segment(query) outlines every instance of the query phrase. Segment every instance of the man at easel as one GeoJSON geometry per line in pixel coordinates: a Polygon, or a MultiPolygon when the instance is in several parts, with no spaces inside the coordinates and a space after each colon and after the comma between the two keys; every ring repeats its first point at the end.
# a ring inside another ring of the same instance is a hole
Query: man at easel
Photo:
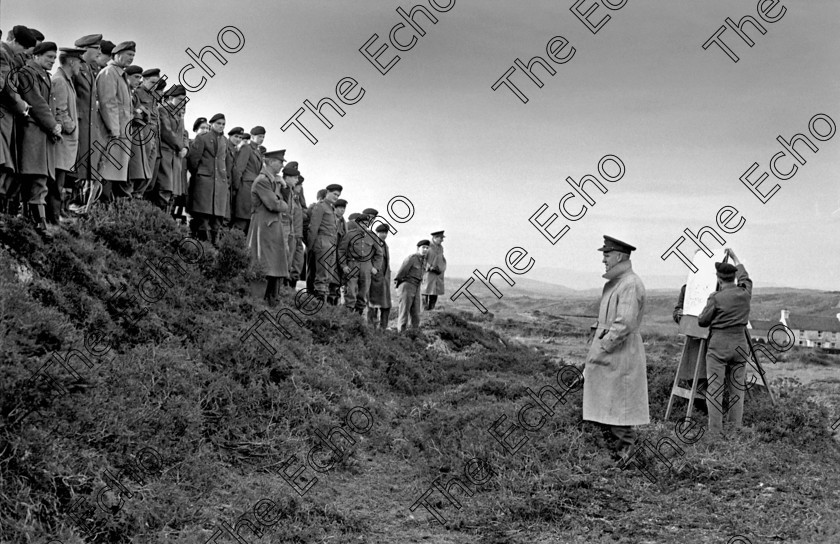
{"type": "Polygon", "coordinates": [[[707,402],[709,421],[707,432],[712,440],[721,439],[723,427],[723,413],[728,412],[727,420],[736,430],[742,427],[744,403],[746,366],[743,358],[738,352],[738,347],[743,352],[752,353],[745,330],[749,318],[752,287],[753,283],[743,265],[731,249],[726,248],[723,262],[715,263],[719,289],[709,296],[705,307],[698,317],[698,326],[710,328],[706,360],[707,387],[705,393],[707,402]],[[729,397],[725,405],[718,400],[724,398],[724,389],[729,397]],[[726,262],[731,257],[733,264],[726,262]]]}

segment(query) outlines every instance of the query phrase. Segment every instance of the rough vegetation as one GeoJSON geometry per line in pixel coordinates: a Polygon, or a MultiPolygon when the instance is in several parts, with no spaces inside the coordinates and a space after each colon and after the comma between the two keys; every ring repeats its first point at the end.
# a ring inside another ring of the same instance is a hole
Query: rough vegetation
{"type": "MultiPolygon", "coordinates": [[[[51,244],[45,244],[20,219],[0,223],[0,329],[2,344],[0,402],[0,542],[81,542],[80,529],[67,512],[78,499],[105,505],[87,518],[93,542],[206,542],[221,525],[247,515],[263,538],[242,524],[239,532],[247,542],[724,542],[739,534],[756,541],[840,542],[839,448],[830,427],[839,412],[793,382],[778,389],[777,407],[760,393],[748,399],[745,422],[750,428],[717,448],[698,441],[673,459],[673,470],[649,464],[657,479],[653,484],[637,469],[620,471],[580,421],[581,396],[575,391],[515,454],[506,453],[486,429],[504,415],[503,431],[529,399],[525,391],[556,383],[560,367],[581,362],[511,338],[555,333],[557,342],[582,346],[587,338],[579,323],[543,315],[525,324],[463,312],[437,312],[425,321],[420,333],[370,332],[359,317],[331,307],[297,314],[303,327],[284,317],[288,340],[266,325],[259,329],[277,352],[272,354],[253,337],[241,339],[266,309],[257,295],[241,235],[227,234],[218,250],[182,242],[189,233],[152,208],[136,203],[64,230],[51,244]],[[55,366],[53,372],[68,394],[58,398],[44,379],[29,380],[52,353],[84,348],[86,336],[112,348],[89,367],[75,359],[76,376],[55,366]],[[408,509],[438,479],[462,478],[472,459],[491,472],[485,483],[452,493],[462,508],[453,507],[438,491],[430,499],[447,521],[433,524],[426,508],[408,509]],[[162,461],[141,482],[119,478],[131,496],[99,491],[146,447],[154,448],[162,461]],[[146,260],[156,265],[168,257],[183,267],[183,274],[165,266],[172,284],[159,302],[146,303],[136,287],[149,272],[146,260]],[[320,433],[329,434],[348,454],[314,452],[320,433]],[[264,499],[272,500],[271,527],[255,523],[254,506],[264,499]],[[301,497],[284,478],[302,466],[307,468],[291,480],[309,490],[301,497]],[[372,426],[364,431],[365,417],[345,418],[354,408],[367,410],[372,426]],[[355,441],[350,446],[332,429],[340,427],[355,441]],[[331,468],[316,473],[311,463],[331,468]]],[[[663,333],[648,342],[650,403],[655,422],[641,431],[643,440],[675,435],[673,426],[662,422],[679,341],[663,333]]],[[[815,365],[837,364],[836,358],[820,356],[815,365]]],[[[289,293],[282,304],[295,309],[289,293]]],[[[217,541],[235,542],[228,534],[217,541]]]]}

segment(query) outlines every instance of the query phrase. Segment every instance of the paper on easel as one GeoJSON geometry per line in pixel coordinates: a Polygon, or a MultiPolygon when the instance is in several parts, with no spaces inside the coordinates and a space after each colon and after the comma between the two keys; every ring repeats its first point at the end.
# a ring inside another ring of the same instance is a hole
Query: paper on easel
{"type": "Polygon", "coordinates": [[[692,261],[694,265],[698,269],[696,273],[689,273],[686,283],[686,290],[683,309],[684,315],[699,316],[706,304],[709,295],[715,291],[717,286],[717,279],[715,267],[715,262],[722,262],[725,255],[725,249],[721,248],[713,253],[713,257],[709,258],[704,252],[697,250],[692,261]]]}

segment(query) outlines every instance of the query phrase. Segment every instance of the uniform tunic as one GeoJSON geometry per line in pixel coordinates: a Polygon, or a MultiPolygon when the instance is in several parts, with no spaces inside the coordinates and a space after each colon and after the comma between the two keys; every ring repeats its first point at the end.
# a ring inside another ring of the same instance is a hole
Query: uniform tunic
{"type": "Polygon", "coordinates": [[[419,328],[420,316],[421,295],[420,286],[426,264],[426,259],[420,255],[415,253],[407,257],[403,262],[395,278],[398,285],[397,289],[400,297],[398,321],[398,331],[404,330],[407,326],[410,318],[412,328],[419,328]]]}
{"type": "Polygon", "coordinates": [[[583,419],[609,425],[626,426],[646,424],[650,422],[648,400],[645,352],[640,332],[645,303],[645,289],[641,280],[632,270],[630,261],[621,261],[603,276],[608,280],[603,290],[600,306],[597,329],[590,348],[584,371],[583,419]]]}
{"type": "Polygon", "coordinates": [[[251,185],[251,204],[250,226],[248,234],[248,244],[251,250],[252,259],[261,265],[267,276],[288,278],[289,274],[285,243],[285,234],[282,229],[280,218],[282,213],[287,213],[288,209],[287,205],[278,194],[278,184],[274,180],[274,176],[265,166],[251,185]]]}
{"type": "Polygon", "coordinates": [[[422,295],[444,295],[444,275],[446,268],[446,260],[443,251],[443,246],[438,244],[432,243],[427,254],[426,267],[426,271],[423,279],[422,290],[422,295]],[[439,269],[439,272],[432,272],[433,267],[439,269]]]}

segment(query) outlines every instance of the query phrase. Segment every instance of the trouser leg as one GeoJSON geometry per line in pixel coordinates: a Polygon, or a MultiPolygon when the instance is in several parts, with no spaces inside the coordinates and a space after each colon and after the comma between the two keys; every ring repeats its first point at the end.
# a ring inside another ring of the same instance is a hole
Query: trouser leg
{"type": "Polygon", "coordinates": [[[326,298],[329,291],[329,283],[333,279],[335,266],[335,245],[333,241],[326,237],[322,237],[317,239],[315,246],[315,271],[314,290],[326,298]]]}
{"type": "Polygon", "coordinates": [[[427,295],[422,295],[422,306],[424,311],[428,311],[429,309],[429,296],[427,295]]]}
{"type": "Polygon", "coordinates": [[[729,401],[727,405],[727,422],[734,428],[742,428],[744,405],[746,390],[745,378],[746,372],[746,363],[730,363],[727,367],[729,401]],[[733,401],[736,397],[738,399],[733,401]]]}
{"type": "Polygon", "coordinates": [[[438,296],[436,295],[429,295],[428,298],[428,310],[431,310],[430,311],[435,309],[436,303],[438,296]]]}
{"type": "Polygon", "coordinates": [[[294,251],[292,261],[292,270],[290,273],[293,281],[296,282],[301,278],[304,260],[304,249],[302,239],[300,236],[294,236],[294,245],[293,243],[294,251]]]}
{"type": "Polygon", "coordinates": [[[66,171],[57,169],[55,179],[48,179],[47,186],[48,193],[46,199],[46,220],[51,224],[58,225],[61,213],[64,179],[65,181],[66,171]]]}
{"type": "Polygon", "coordinates": [[[356,305],[358,289],[359,273],[357,270],[352,276],[353,277],[346,278],[344,298],[344,305],[348,310],[353,311],[356,305]]]}
{"type": "Polygon", "coordinates": [[[410,310],[411,324],[412,328],[416,329],[419,328],[420,322],[420,317],[421,295],[420,286],[416,286],[415,289],[416,289],[411,306],[410,310]]]}
{"type": "Polygon", "coordinates": [[[368,307],[367,314],[367,320],[370,325],[375,329],[377,326],[379,321],[378,316],[378,308],[368,307]]]}
{"type": "Polygon", "coordinates": [[[411,306],[413,303],[416,296],[411,284],[407,283],[402,283],[398,289],[400,299],[398,313],[398,325],[397,330],[402,331],[406,329],[408,324],[411,306]]]}
{"type": "Polygon", "coordinates": [[[608,425],[612,437],[616,438],[618,449],[626,449],[632,447],[636,441],[636,433],[632,426],[628,426],[608,425]]]}
{"type": "Polygon", "coordinates": [[[379,328],[383,330],[387,329],[389,320],[390,308],[379,308],[380,319],[379,328]]]}
{"type": "Polygon", "coordinates": [[[722,431],[723,407],[723,403],[716,400],[717,399],[723,400],[723,393],[718,393],[725,391],[726,364],[716,355],[710,351],[706,354],[707,388],[705,392],[707,401],[708,419],[708,427],[707,432],[713,437],[719,437],[722,431]]]}
{"type": "Polygon", "coordinates": [[[367,306],[368,297],[370,288],[371,274],[371,268],[369,263],[359,263],[359,271],[358,290],[354,310],[361,315],[367,306]]]}

